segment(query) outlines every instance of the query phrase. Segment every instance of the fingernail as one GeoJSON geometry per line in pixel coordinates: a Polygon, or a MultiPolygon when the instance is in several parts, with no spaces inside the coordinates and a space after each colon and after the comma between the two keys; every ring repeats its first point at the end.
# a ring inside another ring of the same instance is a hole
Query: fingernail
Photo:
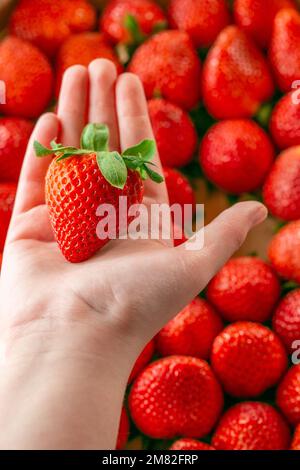
{"type": "Polygon", "coordinates": [[[253,222],[256,226],[257,225],[261,223],[266,219],[268,215],[268,212],[267,207],[260,203],[257,203],[255,208],[253,210],[253,214],[252,216],[253,222]]]}

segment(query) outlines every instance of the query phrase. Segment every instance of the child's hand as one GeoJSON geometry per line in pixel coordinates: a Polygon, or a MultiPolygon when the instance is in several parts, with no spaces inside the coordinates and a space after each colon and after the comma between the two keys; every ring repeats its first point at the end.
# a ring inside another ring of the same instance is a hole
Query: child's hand
{"type": "MultiPolygon", "coordinates": [[[[47,146],[60,133],[60,141],[67,146],[78,146],[80,134],[85,123],[86,105],[88,101],[88,121],[106,123],[110,129],[110,148],[123,150],[145,139],[153,139],[143,88],[138,78],[127,73],[117,78],[113,64],[105,60],[95,60],[88,68],[76,65],[67,71],[64,78],[57,114],[45,114],[38,122],[28,148],[22,172],[13,216],[5,250],[1,276],[0,292],[1,334],[3,357],[0,373],[0,423],[5,431],[0,439],[1,448],[114,448],[121,406],[127,379],[134,361],[142,348],[170,318],[176,314],[202,290],[211,278],[243,242],[249,230],[266,217],[266,210],[260,203],[252,202],[238,204],[225,212],[205,229],[205,246],[202,250],[190,251],[183,246],[175,248],[157,241],[112,241],[92,259],[81,264],[69,264],[62,256],[53,237],[44,200],[44,178],[50,160],[36,158],[32,146],[34,139],[47,146]]],[[[145,185],[145,203],[167,202],[166,186],[147,181],[145,185]]],[[[158,155],[155,161],[161,171],[158,155]]]]}

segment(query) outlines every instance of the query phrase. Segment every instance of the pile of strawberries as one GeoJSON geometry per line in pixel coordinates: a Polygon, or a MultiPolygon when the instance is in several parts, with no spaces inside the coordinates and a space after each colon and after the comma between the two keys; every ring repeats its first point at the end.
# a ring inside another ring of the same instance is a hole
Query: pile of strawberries
{"type": "Polygon", "coordinates": [[[87,0],[20,0],[11,15],[6,34],[0,43],[0,79],[6,84],[6,104],[0,105],[0,251],[2,253],[25,149],[36,117],[55,105],[64,71],[73,64],[88,65],[94,58],[103,57],[112,60],[120,73],[126,69],[138,75],[143,83],[149,103],[149,111],[163,166],[171,203],[195,204],[194,178],[205,180],[206,191],[222,190],[230,203],[241,199],[260,199],[266,204],[277,227],[268,249],[268,263],[252,253],[230,260],[213,279],[206,290],[163,328],[141,353],[130,376],[125,406],[122,413],[117,447],[217,450],[300,449],[300,363],[300,351],[300,271],[300,9],[298,0],[172,0],[161,5],[150,0],[110,0],[103,10],[101,1],[91,3],[87,0]]]}

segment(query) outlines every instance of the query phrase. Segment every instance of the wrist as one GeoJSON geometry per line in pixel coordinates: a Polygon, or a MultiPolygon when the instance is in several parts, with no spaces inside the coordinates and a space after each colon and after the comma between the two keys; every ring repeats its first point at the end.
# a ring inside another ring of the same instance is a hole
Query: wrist
{"type": "Polygon", "coordinates": [[[3,338],[4,352],[0,370],[0,425],[7,430],[0,440],[0,448],[85,449],[114,448],[118,428],[119,416],[126,388],[127,381],[138,352],[133,349],[128,338],[117,334],[114,328],[95,317],[91,319],[86,311],[80,319],[68,319],[65,312],[57,319],[41,316],[36,320],[9,328],[3,338]],[[107,429],[115,431],[105,436],[103,422],[108,423],[107,429]],[[16,430],[15,421],[17,411],[19,424],[16,430]]]}

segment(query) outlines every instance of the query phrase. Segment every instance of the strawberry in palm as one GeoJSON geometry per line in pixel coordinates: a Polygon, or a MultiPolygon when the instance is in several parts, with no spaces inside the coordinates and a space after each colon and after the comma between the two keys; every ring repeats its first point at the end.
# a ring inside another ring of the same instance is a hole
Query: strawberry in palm
{"type": "MultiPolygon", "coordinates": [[[[109,237],[101,239],[97,236],[97,228],[100,218],[97,214],[97,210],[101,204],[111,204],[116,210],[116,237],[119,232],[119,197],[126,196],[128,207],[142,202],[143,196],[143,180],[148,176],[156,182],[162,182],[163,178],[148,167],[155,152],[155,145],[153,141],[144,141],[137,146],[127,150],[121,155],[117,152],[109,152],[107,145],[109,137],[107,126],[90,124],[84,129],[81,140],[81,148],[67,147],[52,141],[52,149],[47,149],[37,142],[34,143],[37,156],[56,155],[49,167],[46,179],[46,201],[53,230],[60,249],[67,260],[75,263],[87,260],[109,241],[109,237]]],[[[128,217],[129,224],[135,217],[128,217]]]]}

